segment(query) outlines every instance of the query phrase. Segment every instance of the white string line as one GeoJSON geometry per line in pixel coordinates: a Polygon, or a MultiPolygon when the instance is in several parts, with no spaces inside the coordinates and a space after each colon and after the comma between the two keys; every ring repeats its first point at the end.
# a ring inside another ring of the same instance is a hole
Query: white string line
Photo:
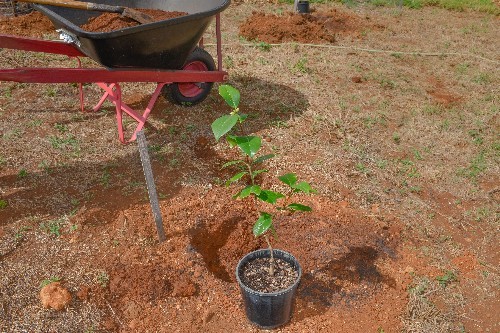
{"type": "MultiPolygon", "coordinates": [[[[437,52],[399,51],[389,50],[371,49],[349,46],[341,46],[322,44],[296,43],[278,43],[274,44],[266,44],[272,46],[279,46],[296,45],[312,47],[323,48],[340,49],[353,50],[374,53],[380,53],[399,54],[408,55],[431,56],[452,56],[471,57],[479,59],[496,64],[500,64],[500,62],[495,60],[483,57],[479,55],[472,54],[468,54],[456,52],[445,52],[441,53],[437,52]]],[[[223,46],[239,45],[244,46],[258,47],[258,44],[244,43],[237,44],[233,43],[234,44],[223,44],[223,46]]],[[[203,44],[209,46],[216,46],[216,44],[203,44]]]]}

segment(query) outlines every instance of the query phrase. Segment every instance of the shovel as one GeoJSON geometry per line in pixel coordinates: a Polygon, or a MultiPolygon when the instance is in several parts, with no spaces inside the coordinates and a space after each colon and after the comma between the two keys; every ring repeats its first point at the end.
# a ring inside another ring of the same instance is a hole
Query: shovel
{"type": "Polygon", "coordinates": [[[143,13],[137,10],[132,9],[127,7],[119,6],[113,6],[109,5],[78,1],[70,0],[17,0],[23,2],[54,6],[70,8],[86,10],[93,11],[98,11],[107,12],[118,13],[125,17],[132,19],[142,24],[155,22],[150,16],[143,13]]]}

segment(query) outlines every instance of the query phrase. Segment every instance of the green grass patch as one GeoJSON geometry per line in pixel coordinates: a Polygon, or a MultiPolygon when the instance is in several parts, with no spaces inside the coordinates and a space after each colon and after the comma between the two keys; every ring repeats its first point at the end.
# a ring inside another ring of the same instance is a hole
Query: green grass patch
{"type": "Polygon", "coordinates": [[[51,136],[49,139],[50,143],[53,148],[62,150],[68,147],[75,149],[79,148],[79,143],[77,139],[72,135],[66,135],[66,137],[51,136]]]}
{"type": "Polygon", "coordinates": [[[376,6],[397,6],[401,5],[409,8],[416,9],[423,8],[424,4],[422,0],[372,0],[368,2],[376,6]]]}
{"type": "Polygon", "coordinates": [[[489,0],[423,0],[424,5],[432,6],[436,6],[451,10],[463,11],[468,9],[478,11],[485,12],[497,15],[500,14],[499,8],[493,1],[489,0]]]}
{"type": "Polygon", "coordinates": [[[369,174],[370,171],[369,170],[366,166],[361,163],[357,163],[355,166],[356,170],[364,174],[369,174]]]}
{"type": "Polygon", "coordinates": [[[60,277],[51,277],[47,279],[44,279],[40,284],[40,288],[42,288],[49,284],[54,282],[58,282],[62,280],[61,279],[60,277]]]}
{"type": "Polygon", "coordinates": [[[304,57],[300,59],[291,67],[292,72],[295,73],[300,72],[298,73],[306,74],[310,72],[310,70],[307,66],[308,61],[306,57],[305,59],[304,57]]]}
{"type": "MultiPolygon", "coordinates": [[[[413,9],[419,9],[425,7],[432,6],[457,11],[473,10],[474,11],[484,12],[496,15],[500,15],[500,8],[491,0],[369,0],[368,3],[377,6],[386,6],[390,7],[397,6],[402,6],[413,9]]],[[[356,0],[339,0],[337,1],[349,6],[356,4],[356,0]]],[[[332,1],[308,1],[311,3],[324,3],[332,1]]],[[[288,0],[283,2],[293,3],[293,0],[288,0]]]]}
{"type": "Polygon", "coordinates": [[[24,178],[28,176],[28,171],[24,169],[22,169],[18,172],[17,176],[19,179],[24,178]]]}
{"type": "Polygon", "coordinates": [[[106,272],[102,271],[97,276],[97,280],[99,284],[100,284],[102,288],[106,288],[109,282],[109,276],[106,272]]]}
{"type": "Polygon", "coordinates": [[[7,201],[5,200],[0,200],[0,209],[3,209],[7,207],[8,205],[7,201]]]}
{"type": "Polygon", "coordinates": [[[66,223],[64,218],[60,218],[62,219],[59,219],[43,222],[40,223],[40,227],[44,232],[48,233],[57,237],[61,236],[62,229],[63,227],[66,223]]]}
{"type": "Polygon", "coordinates": [[[436,279],[443,288],[444,288],[452,282],[458,281],[457,277],[454,272],[450,271],[446,271],[444,275],[436,277],[436,279]]]}
{"type": "Polygon", "coordinates": [[[14,239],[17,241],[19,241],[23,240],[25,236],[25,232],[26,232],[32,229],[28,226],[23,226],[19,228],[14,235],[14,239]]]}
{"type": "MultiPolygon", "coordinates": [[[[309,4],[318,3],[322,4],[335,2],[340,2],[342,1],[334,0],[309,0],[309,4]]],[[[294,4],[294,0],[279,0],[280,3],[290,4],[294,4]]]]}
{"type": "Polygon", "coordinates": [[[486,160],[485,153],[483,150],[480,154],[475,157],[474,157],[469,166],[460,170],[459,169],[459,174],[463,176],[472,180],[476,180],[479,175],[485,171],[487,167],[486,164],[486,160]]]}

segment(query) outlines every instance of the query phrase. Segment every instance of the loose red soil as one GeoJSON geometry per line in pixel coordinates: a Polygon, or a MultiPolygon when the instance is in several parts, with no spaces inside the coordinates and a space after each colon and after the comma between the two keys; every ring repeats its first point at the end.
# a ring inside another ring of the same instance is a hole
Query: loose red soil
{"type": "Polygon", "coordinates": [[[342,12],[336,9],[332,9],[327,11],[314,11],[309,14],[287,13],[280,15],[267,14],[260,12],[254,12],[240,27],[240,34],[249,40],[253,40],[271,43],[291,42],[312,43],[334,43],[336,34],[349,35],[358,38],[360,37],[363,29],[372,25],[368,19],[364,19],[354,15],[342,12]]]}
{"type": "MultiPolygon", "coordinates": [[[[69,224],[77,227],[75,231],[64,230],[63,235],[50,243],[62,244],[73,257],[63,263],[68,273],[80,278],[81,271],[103,270],[101,279],[84,281],[70,291],[74,296],[70,306],[77,310],[88,305],[104,314],[96,330],[115,332],[257,332],[246,320],[234,274],[237,261],[248,252],[266,246],[263,240],[254,238],[250,230],[257,215],[248,201],[232,201],[231,191],[221,186],[204,187],[171,185],[180,173],[194,170],[197,166],[187,158],[180,161],[180,168],[165,173],[165,164],[153,163],[157,187],[163,191],[161,210],[167,237],[167,242],[158,243],[150,207],[139,188],[125,194],[121,187],[107,187],[99,183],[88,183],[86,170],[79,165],[56,167],[47,174],[40,172],[34,178],[20,179],[16,170],[2,171],[2,195],[17,204],[0,210],[0,239],[6,244],[13,239],[8,225],[22,218],[38,215],[49,215],[71,210],[71,203],[66,207],[46,205],[55,194],[62,194],[69,198],[83,189],[89,196],[69,218],[69,224]]],[[[427,259],[417,255],[418,241],[402,237],[404,223],[374,203],[369,210],[358,209],[345,198],[340,202],[319,195],[302,198],[314,208],[312,213],[280,216],[275,220],[279,236],[273,246],[291,252],[301,263],[303,271],[292,321],[278,332],[378,332],[399,332],[412,276],[421,275],[433,278],[443,273],[436,268],[429,267],[427,259]]],[[[309,15],[287,14],[280,16],[255,13],[241,27],[241,34],[248,39],[275,43],[289,41],[312,43],[334,43],[336,33],[360,38],[364,27],[373,26],[368,19],[333,10],[325,12],[313,12],[309,15]]],[[[36,11],[28,15],[0,19],[1,33],[39,37],[54,30],[49,20],[36,11]]],[[[220,179],[228,178],[218,167],[227,160],[215,151],[212,140],[200,134],[193,141],[193,152],[203,165],[211,165],[204,172],[220,179]]],[[[38,239],[34,231],[29,241],[1,254],[1,259],[16,262],[29,261],[47,248],[46,239],[38,239]]],[[[447,221],[461,210],[450,193],[424,192],[419,195],[431,197],[437,208],[436,224],[442,223],[459,235],[447,221]]],[[[465,253],[450,261],[463,277],[478,278],[479,261],[472,253],[465,253]]],[[[428,94],[438,103],[447,106],[459,100],[440,81],[432,79],[428,94]]],[[[123,175],[128,179],[142,179],[140,165],[125,157],[109,169],[115,175],[123,175]]],[[[353,83],[364,83],[365,79],[359,76],[350,76],[353,83]]],[[[51,258],[44,257],[37,264],[50,266],[51,258]]],[[[6,315],[15,315],[14,310],[2,308],[6,315]]],[[[31,230],[39,230],[39,226],[33,223],[31,230]]],[[[89,165],[89,169],[103,166],[89,165]]],[[[339,189],[348,193],[354,190],[339,189]]]]}
{"type": "MultiPolygon", "coordinates": [[[[68,241],[75,247],[90,243],[96,255],[78,259],[106,271],[110,276],[109,285],[104,289],[98,285],[90,286],[92,292],[84,292],[82,297],[106,310],[106,301],[110,304],[122,322],[121,332],[144,331],[169,331],[164,328],[173,324],[182,331],[220,332],[222,327],[241,332],[251,331],[251,326],[246,323],[234,274],[234,268],[241,257],[250,250],[265,247],[263,240],[253,240],[249,237],[254,214],[247,210],[246,202],[234,203],[230,200],[231,192],[217,187],[200,198],[195,190],[182,190],[181,194],[162,204],[162,215],[169,218],[166,222],[167,242],[158,245],[150,213],[147,204],[125,210],[117,217],[109,216],[103,220],[111,222],[96,223],[92,214],[82,210],[72,218],[72,222],[82,226],[68,241]],[[208,314],[204,313],[207,297],[211,298],[212,311],[208,314]],[[115,246],[109,248],[110,239],[120,240],[115,246]],[[184,299],[180,304],[175,298],[184,299]],[[105,259],[98,253],[106,253],[105,259]]],[[[401,266],[398,246],[400,232],[397,221],[385,222],[381,219],[363,218],[355,211],[319,197],[306,199],[314,208],[314,213],[292,216],[283,216],[276,220],[279,237],[275,247],[288,249],[302,263],[304,272],[299,289],[295,315],[287,330],[295,332],[309,332],[318,320],[328,327],[342,327],[341,318],[349,323],[346,328],[356,327],[356,331],[372,331],[383,325],[396,331],[400,324],[398,318],[404,308],[409,273],[401,266]],[[351,306],[363,307],[364,313],[352,312],[351,306]],[[382,306],[389,303],[393,305],[380,311],[382,306]],[[380,317],[374,321],[375,314],[380,317]]],[[[111,320],[118,327],[119,322],[110,315],[107,326],[111,320]]]]}
{"type": "Polygon", "coordinates": [[[434,77],[428,79],[431,86],[427,91],[427,92],[432,98],[435,104],[439,105],[446,108],[449,108],[457,104],[462,98],[461,96],[457,96],[449,92],[446,87],[444,83],[434,77]]]}
{"type": "Polygon", "coordinates": [[[69,291],[62,286],[60,282],[53,282],[41,288],[40,294],[40,298],[42,305],[46,308],[51,308],[60,311],[64,309],[71,301],[72,297],[69,291]]]}
{"type": "MultiPolygon", "coordinates": [[[[125,17],[119,14],[113,13],[104,13],[94,18],[91,18],[87,24],[81,26],[81,29],[92,32],[107,32],[140,25],[140,23],[128,17],[125,17]]],[[[189,13],[184,12],[155,10],[149,9],[135,9],[151,17],[154,22],[161,21],[186,15],[189,13]]]]}
{"type": "Polygon", "coordinates": [[[45,34],[54,32],[55,29],[51,21],[44,15],[40,13],[35,11],[30,13],[26,15],[21,15],[14,17],[4,17],[0,15],[0,31],[4,34],[8,34],[12,35],[36,37],[43,37],[45,34]]]}

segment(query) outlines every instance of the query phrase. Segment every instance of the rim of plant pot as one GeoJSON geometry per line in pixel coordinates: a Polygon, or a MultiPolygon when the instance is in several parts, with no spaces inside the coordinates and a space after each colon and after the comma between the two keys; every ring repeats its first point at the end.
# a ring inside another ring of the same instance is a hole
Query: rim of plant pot
{"type": "Polygon", "coordinates": [[[299,261],[293,255],[286,251],[278,249],[273,249],[273,253],[276,257],[276,253],[280,253],[288,257],[293,262],[286,261],[293,265],[297,272],[297,277],[292,284],[288,287],[284,289],[279,290],[275,292],[262,292],[255,290],[251,288],[246,285],[241,281],[239,273],[243,263],[246,263],[245,259],[250,256],[263,253],[269,255],[270,252],[269,249],[260,249],[248,253],[240,259],[236,267],[235,273],[237,280],[238,284],[248,292],[255,295],[264,296],[277,296],[285,294],[289,292],[299,284],[301,278],[302,270],[299,261]]]}

